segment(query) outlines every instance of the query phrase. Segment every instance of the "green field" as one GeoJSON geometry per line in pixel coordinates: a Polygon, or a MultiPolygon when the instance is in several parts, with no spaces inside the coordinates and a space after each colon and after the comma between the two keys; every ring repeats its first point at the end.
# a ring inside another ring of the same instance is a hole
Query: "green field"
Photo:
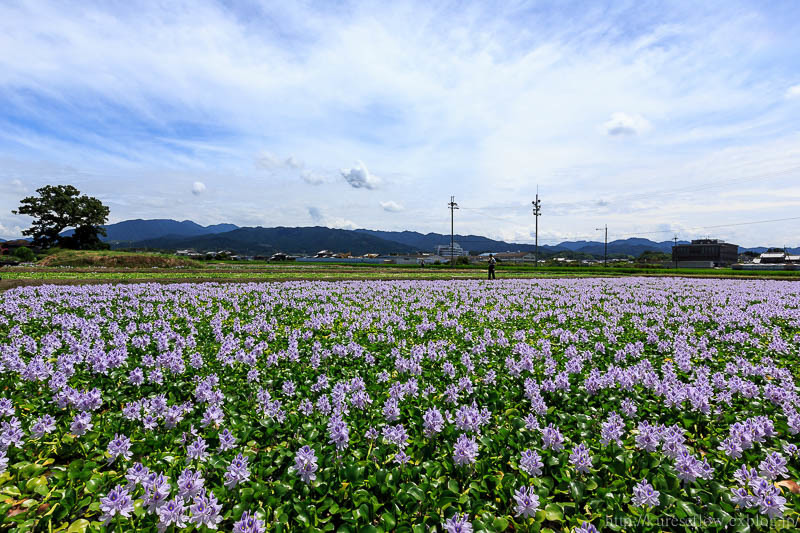
{"type": "MultiPolygon", "coordinates": [[[[284,263],[273,264],[261,263],[211,262],[188,266],[137,268],[96,266],[55,267],[51,266],[11,267],[0,268],[0,290],[25,285],[48,283],[79,284],[83,283],[173,282],[227,281],[232,282],[306,280],[331,280],[448,279],[482,279],[486,277],[486,267],[473,265],[452,267],[444,265],[427,266],[423,268],[413,265],[334,264],[284,263]]],[[[726,269],[682,269],[640,268],[629,266],[562,267],[558,266],[539,267],[511,265],[500,265],[497,269],[497,278],[612,277],[641,276],[655,277],[672,276],[707,278],[771,279],[800,280],[800,272],[792,271],[757,272],[726,269]]]]}

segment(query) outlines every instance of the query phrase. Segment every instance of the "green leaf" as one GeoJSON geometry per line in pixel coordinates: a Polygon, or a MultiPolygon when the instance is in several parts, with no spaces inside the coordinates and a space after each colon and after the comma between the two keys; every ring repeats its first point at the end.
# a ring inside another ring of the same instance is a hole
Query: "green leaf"
{"type": "Polygon", "coordinates": [[[396,522],[394,516],[387,512],[385,512],[381,517],[385,530],[392,530],[396,527],[396,522]]]}
{"type": "Polygon", "coordinates": [[[584,484],[581,482],[572,480],[569,484],[571,494],[574,500],[578,502],[582,500],[584,489],[584,484]]]}
{"type": "Polygon", "coordinates": [[[500,531],[504,531],[508,526],[508,520],[505,518],[501,517],[497,517],[493,522],[493,526],[495,530],[500,531]]]}
{"type": "Polygon", "coordinates": [[[563,512],[561,508],[558,504],[554,503],[549,503],[545,509],[545,515],[547,520],[552,521],[558,521],[560,522],[563,518],[563,512]]]}
{"type": "Polygon", "coordinates": [[[78,519],[70,525],[66,532],[67,533],[84,533],[90,525],[89,521],[85,519],[78,519]]]}
{"type": "Polygon", "coordinates": [[[420,502],[423,501],[425,495],[424,494],[422,490],[417,486],[413,486],[409,488],[408,487],[407,492],[408,494],[415,499],[420,502]]]}

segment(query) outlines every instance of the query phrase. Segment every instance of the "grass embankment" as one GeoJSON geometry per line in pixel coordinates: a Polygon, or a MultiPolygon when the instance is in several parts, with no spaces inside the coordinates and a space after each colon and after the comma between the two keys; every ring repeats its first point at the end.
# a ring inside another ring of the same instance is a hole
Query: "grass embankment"
{"type": "MultiPolygon", "coordinates": [[[[0,291],[19,286],[47,284],[135,283],[140,282],[178,283],[212,281],[217,282],[251,282],[305,280],[337,281],[342,280],[381,280],[486,279],[486,265],[427,265],[423,268],[412,265],[330,263],[312,263],[214,262],[196,261],[167,254],[108,251],[82,251],[60,250],[42,259],[37,266],[0,268],[0,291]]],[[[673,269],[644,267],[632,265],[607,266],[543,266],[500,264],[497,269],[497,279],[515,279],[578,277],[624,277],[631,276],[754,279],[800,280],[800,271],[747,271],[727,269],[673,269]]]]}
{"type": "Polygon", "coordinates": [[[204,265],[197,261],[168,254],[123,252],[102,250],[103,251],[77,250],[58,250],[39,261],[38,265],[44,267],[73,267],[104,268],[166,268],[189,267],[198,268],[204,265]]]}

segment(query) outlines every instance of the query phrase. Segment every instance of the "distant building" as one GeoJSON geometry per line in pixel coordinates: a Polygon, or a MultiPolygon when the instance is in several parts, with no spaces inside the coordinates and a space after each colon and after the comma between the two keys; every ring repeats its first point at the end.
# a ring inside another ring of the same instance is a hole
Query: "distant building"
{"type": "Polygon", "coordinates": [[[452,249],[451,249],[450,245],[440,245],[436,247],[436,255],[441,256],[446,258],[464,256],[468,255],[468,252],[463,249],[458,243],[454,243],[452,249]]]}
{"type": "Polygon", "coordinates": [[[737,263],[738,259],[738,245],[728,243],[715,239],[699,239],[692,240],[690,244],[680,244],[672,247],[672,261],[677,263],[682,267],[681,263],[708,264],[708,266],[725,266],[737,263]]]}
{"type": "Polygon", "coordinates": [[[786,262],[787,254],[783,250],[777,251],[773,251],[771,250],[760,254],[758,263],[763,264],[781,264],[786,262]]]}
{"type": "Polygon", "coordinates": [[[800,263],[800,256],[796,255],[792,255],[781,249],[770,249],[759,255],[757,263],[762,264],[795,264],[800,263]]]}

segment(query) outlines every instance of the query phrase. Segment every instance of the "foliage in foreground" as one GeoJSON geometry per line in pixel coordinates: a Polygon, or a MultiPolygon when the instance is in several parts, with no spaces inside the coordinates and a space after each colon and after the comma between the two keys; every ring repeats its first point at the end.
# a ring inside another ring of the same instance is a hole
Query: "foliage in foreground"
{"type": "Polygon", "coordinates": [[[17,531],[44,530],[190,530],[497,531],[590,531],[732,530],[791,529],[796,525],[798,402],[796,361],[800,336],[800,284],[782,282],[633,279],[482,282],[378,282],[217,285],[42,287],[7,291],[0,310],[0,526],[17,531]]]}

